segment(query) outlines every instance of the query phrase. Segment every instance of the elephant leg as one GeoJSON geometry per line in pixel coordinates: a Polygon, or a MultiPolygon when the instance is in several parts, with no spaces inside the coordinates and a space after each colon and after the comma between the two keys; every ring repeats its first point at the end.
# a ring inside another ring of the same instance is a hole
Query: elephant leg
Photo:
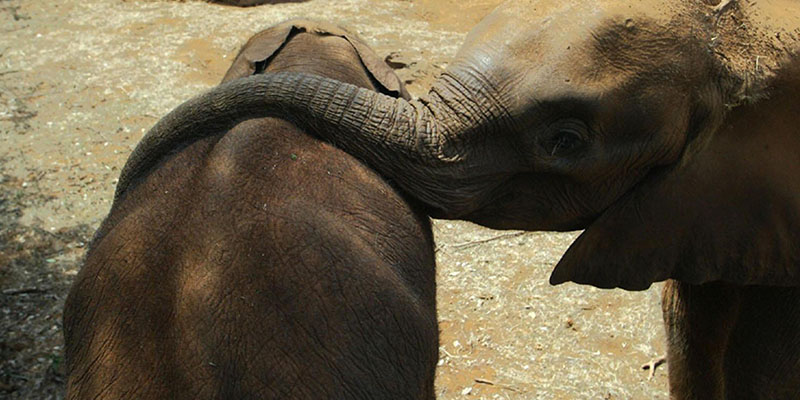
{"type": "Polygon", "coordinates": [[[789,287],[747,286],[741,289],[741,304],[736,326],[731,336],[725,362],[728,399],[759,399],[784,400],[800,398],[800,288],[789,287]]]}
{"type": "Polygon", "coordinates": [[[667,361],[669,373],[670,397],[674,399],[687,400],[712,400],[725,398],[725,382],[724,359],[739,307],[739,297],[737,291],[721,284],[691,285],[671,280],[665,284],[662,294],[662,308],[667,340],[667,361]]]}
{"type": "Polygon", "coordinates": [[[718,283],[691,285],[676,281],[668,281],[664,288],[662,306],[668,343],[668,362],[671,399],[743,399],[797,399],[800,392],[800,289],[788,287],[746,286],[718,283]]]}

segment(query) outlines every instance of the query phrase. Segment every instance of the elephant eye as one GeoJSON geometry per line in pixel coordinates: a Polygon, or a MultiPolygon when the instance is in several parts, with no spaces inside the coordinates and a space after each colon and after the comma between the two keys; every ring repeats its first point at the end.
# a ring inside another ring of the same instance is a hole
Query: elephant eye
{"type": "Polygon", "coordinates": [[[565,155],[577,149],[583,144],[584,140],[585,125],[576,121],[568,121],[552,126],[552,135],[545,141],[544,145],[545,149],[550,156],[554,156],[565,155]]]}
{"type": "Polygon", "coordinates": [[[560,153],[565,153],[572,149],[576,147],[579,142],[579,137],[574,133],[570,131],[561,131],[552,139],[549,153],[552,157],[560,153]]]}

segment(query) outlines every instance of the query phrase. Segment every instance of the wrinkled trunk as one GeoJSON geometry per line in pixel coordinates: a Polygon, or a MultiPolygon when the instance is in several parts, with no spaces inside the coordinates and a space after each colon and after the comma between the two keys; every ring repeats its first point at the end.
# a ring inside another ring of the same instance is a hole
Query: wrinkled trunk
{"type": "Polygon", "coordinates": [[[314,75],[296,73],[278,73],[253,76],[229,82],[184,103],[160,120],[144,137],[130,156],[121,173],[114,199],[122,195],[134,179],[143,175],[161,158],[181,143],[228,130],[243,120],[260,117],[276,117],[288,120],[316,134],[365,162],[417,198],[438,210],[442,216],[456,216],[470,208],[471,198],[464,190],[464,160],[471,158],[469,138],[484,121],[479,107],[473,106],[466,88],[454,84],[455,80],[445,77],[432,89],[429,101],[396,99],[376,92],[314,75]]]}

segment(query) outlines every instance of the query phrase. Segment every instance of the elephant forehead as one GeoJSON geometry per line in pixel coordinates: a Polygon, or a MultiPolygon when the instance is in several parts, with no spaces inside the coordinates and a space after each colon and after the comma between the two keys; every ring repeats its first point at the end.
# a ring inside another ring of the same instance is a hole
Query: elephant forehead
{"type": "Polygon", "coordinates": [[[469,35],[457,58],[482,67],[493,75],[511,79],[528,79],[521,77],[534,71],[539,77],[538,81],[554,72],[567,73],[575,79],[579,77],[596,77],[610,71],[615,78],[622,71],[637,64],[628,60],[662,55],[668,50],[653,44],[652,38],[670,40],[678,44],[674,37],[679,34],[670,27],[675,12],[660,2],[653,2],[652,7],[644,7],[642,2],[594,1],[572,2],[541,0],[517,0],[504,3],[482,21],[469,35]],[[666,37],[659,38],[652,33],[659,31],[666,37]],[[646,40],[638,40],[644,36],[648,36],[646,40]],[[611,65],[608,60],[617,60],[611,65]]]}
{"type": "Polygon", "coordinates": [[[626,1],[612,0],[567,1],[559,0],[511,0],[502,4],[480,22],[470,33],[464,47],[480,46],[488,42],[497,40],[509,42],[516,42],[523,38],[529,39],[541,36],[545,32],[551,32],[555,35],[565,36],[564,40],[578,36],[588,28],[603,23],[634,21],[644,19],[665,25],[674,19],[676,15],[686,14],[679,2],[667,2],[652,0],[626,1]]]}
{"type": "MultiPolygon", "coordinates": [[[[713,54],[720,63],[744,80],[756,82],[772,75],[787,60],[786,55],[800,52],[800,2],[793,0],[776,0],[749,2],[721,2],[717,0],[633,0],[629,1],[609,0],[510,0],[502,4],[473,30],[462,49],[462,55],[474,54],[476,48],[491,48],[500,54],[494,58],[507,61],[517,56],[523,62],[511,64],[511,68],[527,68],[533,62],[552,66],[557,62],[551,57],[565,57],[567,47],[574,49],[582,43],[587,44],[592,37],[602,37],[602,33],[614,32],[608,27],[628,27],[667,31],[666,40],[683,41],[687,38],[697,39],[714,50],[713,54]],[[727,7],[717,8],[726,4],[733,4],[727,7]]],[[[605,50],[614,50],[613,43],[606,41],[605,50]]]]}
{"type": "Polygon", "coordinates": [[[642,16],[662,22],[667,22],[673,19],[675,15],[684,12],[683,2],[656,0],[621,1],[617,0],[580,0],[574,1],[552,0],[510,0],[503,3],[495,9],[495,13],[510,16],[514,16],[527,21],[548,16],[557,16],[565,18],[579,19],[595,15],[632,17],[637,16],[642,16]]]}

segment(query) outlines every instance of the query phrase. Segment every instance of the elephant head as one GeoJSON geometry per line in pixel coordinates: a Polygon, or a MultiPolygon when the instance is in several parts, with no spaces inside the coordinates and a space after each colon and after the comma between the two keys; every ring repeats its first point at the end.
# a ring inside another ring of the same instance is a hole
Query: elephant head
{"type": "Polygon", "coordinates": [[[123,171],[121,183],[134,178],[131,165],[153,162],[154,147],[214,130],[207,128],[255,116],[274,115],[286,116],[322,134],[333,143],[360,158],[414,196],[429,205],[433,216],[470,220],[492,228],[536,230],[587,229],[564,256],[551,277],[553,284],[569,280],[604,287],[643,289],[655,281],[674,278],[693,283],[720,280],[744,284],[800,285],[800,180],[793,178],[800,170],[800,125],[796,63],[790,55],[800,29],[800,6],[791,1],[763,2],[713,8],[702,2],[650,2],[516,0],[501,5],[469,34],[462,49],[425,98],[410,101],[392,98],[314,76],[277,74],[235,81],[188,102],[163,119],[146,136],[123,171]],[[747,33],[730,27],[723,12],[734,12],[753,27],[747,33]],[[750,66],[755,54],[763,55],[760,66],[750,66]]]}

